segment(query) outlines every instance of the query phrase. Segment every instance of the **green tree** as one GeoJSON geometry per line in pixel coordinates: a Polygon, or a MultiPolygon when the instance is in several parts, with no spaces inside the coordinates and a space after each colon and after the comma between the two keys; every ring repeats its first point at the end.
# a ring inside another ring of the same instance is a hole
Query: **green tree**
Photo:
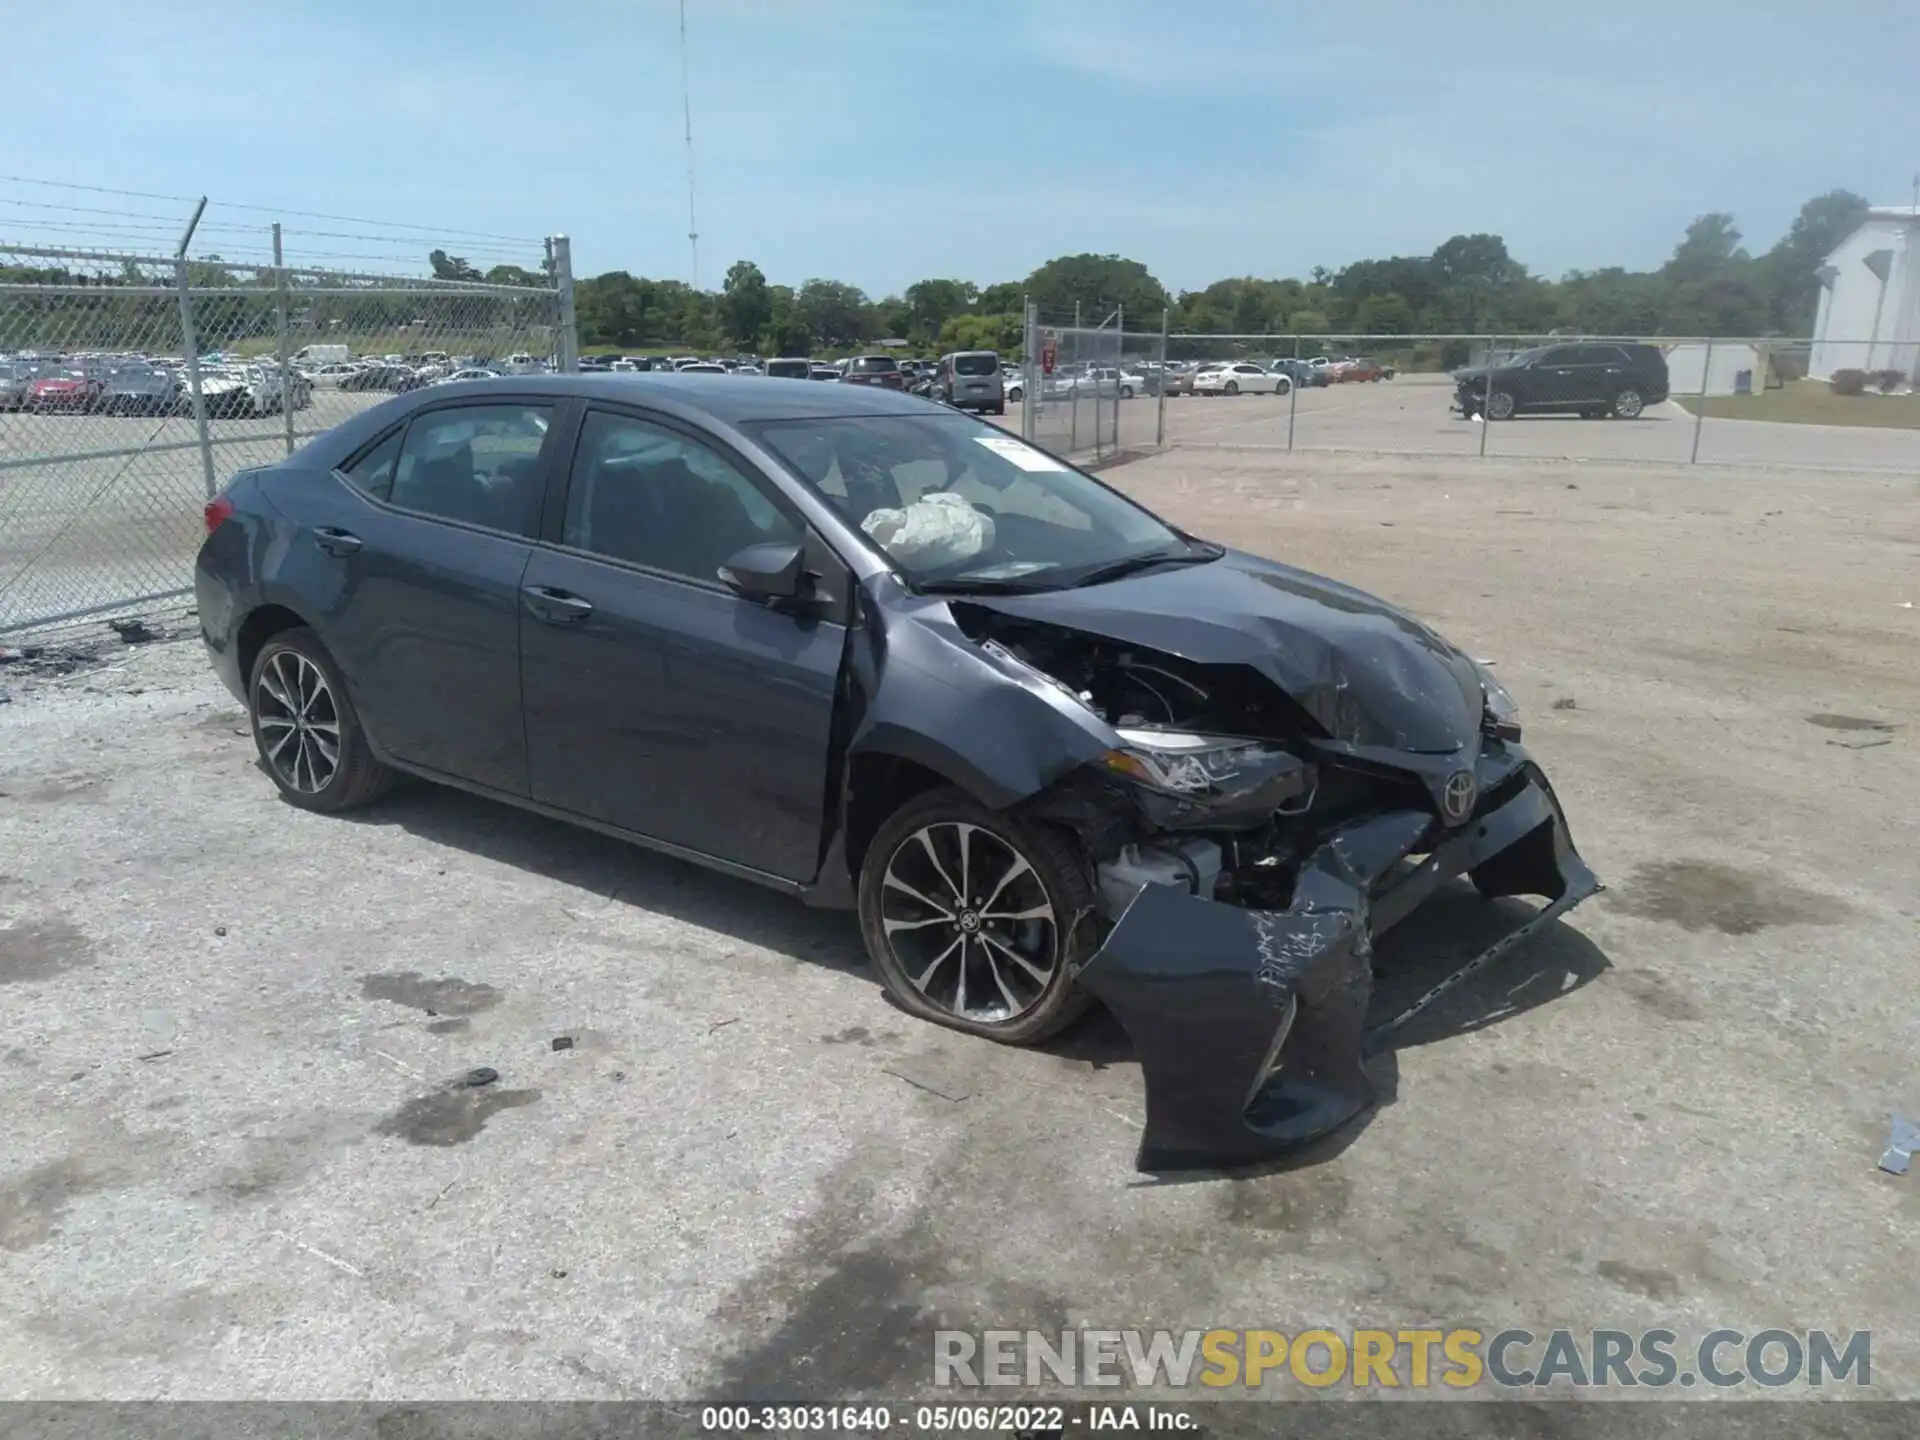
{"type": "Polygon", "coordinates": [[[1390,292],[1370,296],[1361,303],[1357,318],[1357,331],[1363,335],[1396,335],[1410,333],[1413,329],[1414,310],[1409,301],[1398,292],[1390,292]]]}
{"type": "Polygon", "coordinates": [[[902,297],[906,310],[906,334],[924,345],[940,335],[946,322],[954,317],[968,313],[978,298],[978,288],[970,282],[951,279],[927,279],[908,286],[902,297]]]}
{"type": "Polygon", "coordinates": [[[1839,188],[1805,202],[1786,235],[1761,258],[1763,284],[1768,293],[1769,319],[1776,329],[1801,336],[1810,333],[1815,319],[1819,284],[1817,271],[1829,254],[1864,222],[1870,205],[1863,196],[1839,188]]]}
{"type": "Polygon", "coordinates": [[[772,319],[773,306],[766,279],[759,267],[750,261],[743,260],[734,263],[727,271],[718,305],[718,314],[726,333],[742,347],[754,344],[772,319]]]}
{"type": "Polygon", "coordinates": [[[851,284],[820,278],[806,280],[796,293],[796,306],[816,342],[829,347],[851,347],[875,337],[871,304],[863,291],[851,284]]]}
{"type": "Polygon", "coordinates": [[[1093,326],[1121,307],[1141,325],[1157,319],[1171,301],[1165,289],[1140,262],[1113,255],[1084,254],[1054,258],[1035,270],[1025,282],[1024,290],[1041,311],[1042,319],[1056,324],[1073,313],[1077,302],[1084,323],[1093,326]]]}
{"type": "Polygon", "coordinates": [[[1663,270],[1667,277],[1677,283],[1705,281],[1747,262],[1749,258],[1740,247],[1741,235],[1731,215],[1717,212],[1701,215],[1691,223],[1663,270]]]}
{"type": "Polygon", "coordinates": [[[987,287],[979,292],[976,305],[977,312],[985,314],[1020,313],[1026,297],[1023,286],[1016,282],[1006,282],[987,287]]]}
{"type": "Polygon", "coordinates": [[[483,278],[480,272],[463,257],[450,256],[445,250],[436,249],[430,252],[429,259],[434,278],[443,280],[478,281],[483,278]]]}
{"type": "Polygon", "coordinates": [[[485,271],[484,279],[488,283],[497,285],[539,287],[549,283],[544,274],[510,264],[498,264],[485,271]]]}

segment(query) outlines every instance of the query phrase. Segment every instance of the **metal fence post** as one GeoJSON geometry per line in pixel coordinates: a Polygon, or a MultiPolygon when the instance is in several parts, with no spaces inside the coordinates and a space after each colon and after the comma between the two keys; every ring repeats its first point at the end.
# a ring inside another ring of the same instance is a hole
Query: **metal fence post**
{"type": "Polygon", "coordinates": [[[1039,383],[1041,376],[1039,353],[1040,347],[1037,308],[1030,299],[1023,299],[1024,324],[1023,357],[1023,374],[1021,428],[1022,438],[1032,444],[1035,437],[1035,417],[1040,401],[1039,383]]]}
{"type": "Polygon", "coordinates": [[[217,492],[210,432],[200,369],[198,339],[194,324],[189,271],[186,252],[207,203],[207,197],[201,196],[176,249],[175,272],[180,307],[184,354],[188,369],[190,395],[201,457],[206,497],[211,501],[217,492]]]}
{"type": "Polygon", "coordinates": [[[289,326],[288,277],[284,265],[281,223],[272,222],[273,261],[275,269],[277,352],[280,403],[284,422],[284,437],[287,454],[291,455],[296,447],[294,414],[296,397],[289,355],[289,326]]]}
{"type": "Polygon", "coordinates": [[[1171,312],[1169,307],[1163,309],[1163,319],[1156,358],[1158,382],[1157,389],[1156,449],[1165,449],[1167,386],[1167,360],[1168,356],[1171,312]]]}
{"type": "Polygon", "coordinates": [[[1287,452],[1293,452],[1297,402],[1300,385],[1301,367],[1299,363],[1301,356],[1301,338],[1296,334],[1294,338],[1293,353],[1294,364],[1290,373],[1289,405],[1287,439],[1287,452]]]}
{"type": "Polygon", "coordinates": [[[1478,449],[1479,457],[1484,458],[1487,453],[1487,434],[1493,423],[1491,415],[1492,377],[1499,339],[1497,335],[1490,338],[1485,361],[1486,378],[1483,390],[1481,422],[1478,449]]]}
{"type": "Polygon", "coordinates": [[[556,362],[561,373],[577,372],[579,346],[573,273],[571,264],[570,239],[564,235],[551,236],[558,309],[556,343],[556,362]]]}
{"type": "Polygon", "coordinates": [[[1704,418],[1705,402],[1709,389],[1713,348],[1713,339],[1708,337],[1703,360],[1703,373],[1696,405],[1689,463],[1697,463],[1704,418]]]}

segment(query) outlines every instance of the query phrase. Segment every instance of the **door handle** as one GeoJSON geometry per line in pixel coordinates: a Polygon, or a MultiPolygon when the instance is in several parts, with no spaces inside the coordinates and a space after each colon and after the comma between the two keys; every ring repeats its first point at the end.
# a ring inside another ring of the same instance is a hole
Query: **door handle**
{"type": "Polygon", "coordinates": [[[523,595],[527,608],[537,619],[550,624],[567,624],[580,622],[592,614],[592,603],[568,593],[548,586],[523,586],[523,595]]]}
{"type": "Polygon", "coordinates": [[[316,542],[322,549],[335,556],[346,556],[357,552],[363,547],[360,538],[347,531],[332,527],[318,527],[313,532],[316,542]]]}

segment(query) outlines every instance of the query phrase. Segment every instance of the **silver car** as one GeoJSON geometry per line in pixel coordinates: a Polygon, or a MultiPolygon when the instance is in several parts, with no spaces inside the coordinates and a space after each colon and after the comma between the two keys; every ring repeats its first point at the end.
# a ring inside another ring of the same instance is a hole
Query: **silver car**
{"type": "Polygon", "coordinates": [[[951,353],[941,358],[935,375],[934,390],[937,397],[953,407],[997,414],[1005,414],[1007,398],[1002,376],[1000,356],[995,351],[967,351],[951,353]]]}

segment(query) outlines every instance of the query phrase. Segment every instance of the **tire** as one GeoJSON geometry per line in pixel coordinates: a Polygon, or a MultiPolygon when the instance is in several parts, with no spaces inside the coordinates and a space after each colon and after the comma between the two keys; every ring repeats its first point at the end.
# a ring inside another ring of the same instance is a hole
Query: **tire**
{"type": "Polygon", "coordinates": [[[1288,396],[1292,393],[1293,385],[1290,379],[1284,376],[1279,379],[1273,392],[1276,399],[1288,396]]]}
{"type": "Polygon", "coordinates": [[[1006,412],[1006,404],[1004,402],[992,406],[992,413],[997,416],[1004,416],[1006,412]]]}
{"type": "Polygon", "coordinates": [[[1024,392],[1021,387],[1016,386],[1009,389],[1006,393],[1007,400],[1012,403],[1023,403],[1024,392]]]}
{"type": "Polygon", "coordinates": [[[1222,393],[1229,396],[1237,396],[1239,393],[1239,388],[1236,381],[1228,381],[1222,388],[1222,393]]]}
{"type": "Polygon", "coordinates": [[[1495,390],[1487,398],[1485,409],[1486,418],[1490,420],[1502,421],[1512,419],[1517,408],[1515,398],[1511,392],[1495,390]]]}
{"type": "Polygon", "coordinates": [[[251,727],[261,759],[283,796],[298,807],[319,812],[339,812],[368,803],[389,790],[395,775],[373,755],[341,674],[317,637],[307,628],[297,627],[274,634],[262,647],[249,675],[248,706],[251,727]],[[328,731],[333,735],[332,769],[326,771],[328,731]]]}
{"type": "Polygon", "coordinates": [[[1122,400],[1131,400],[1134,396],[1134,391],[1132,387],[1128,386],[1123,386],[1120,390],[1119,395],[1122,400]]]}
{"type": "Polygon", "coordinates": [[[1639,391],[1629,388],[1618,393],[1612,402],[1611,413],[1618,418],[1627,419],[1638,418],[1644,411],[1645,406],[1643,397],[1639,391]]]}
{"type": "Polygon", "coordinates": [[[908,1012],[932,1022],[1011,1045],[1031,1045],[1073,1023],[1091,1002],[1075,981],[1079,968],[1097,948],[1098,938],[1086,920],[1095,902],[1087,866],[1064,837],[1042,824],[987,810],[954,788],[942,787],[911,799],[882,824],[867,850],[859,881],[858,908],[865,946],[892,997],[908,1012]],[[968,884],[995,890],[957,898],[1018,907],[1006,913],[1026,917],[1012,924],[972,916],[997,914],[984,903],[970,908],[954,904],[962,838],[969,848],[968,884]],[[974,937],[990,933],[999,940],[994,946],[974,937]],[[938,911],[956,916],[951,924],[938,911]]]}

